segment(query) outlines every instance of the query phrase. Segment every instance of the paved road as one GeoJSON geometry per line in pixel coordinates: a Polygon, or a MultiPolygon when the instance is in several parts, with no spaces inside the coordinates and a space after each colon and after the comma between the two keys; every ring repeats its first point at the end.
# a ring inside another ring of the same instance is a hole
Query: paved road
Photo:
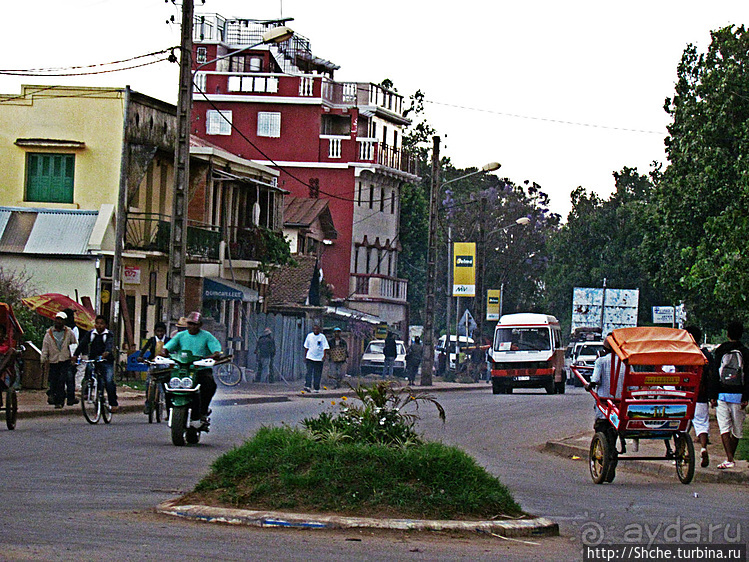
{"type": "Polygon", "coordinates": [[[0,459],[0,559],[99,560],[105,557],[117,559],[178,559],[197,554],[220,560],[342,560],[405,559],[424,560],[493,559],[544,560],[580,558],[581,532],[601,527],[606,541],[619,537],[627,525],[639,525],[652,533],[669,525],[715,525],[735,538],[738,524],[749,521],[747,487],[719,485],[684,486],[673,480],[657,480],[622,472],[612,486],[593,486],[583,461],[572,461],[541,453],[537,448],[548,439],[561,438],[589,427],[591,399],[580,392],[557,397],[534,393],[494,396],[488,391],[452,392],[438,395],[449,415],[444,427],[428,407],[419,428],[430,437],[463,447],[508,485],[527,512],[554,517],[561,524],[563,537],[526,544],[491,538],[468,539],[443,535],[428,536],[404,533],[316,532],[247,529],[177,521],[152,513],[154,504],[191,489],[216,456],[243,441],[263,424],[294,423],[325,408],[323,399],[302,398],[286,403],[214,407],[214,429],[197,447],[173,448],[166,425],[148,425],[141,414],[117,415],[112,425],[88,426],[81,416],[26,420],[14,432],[0,431],[3,454],[0,459]]]}

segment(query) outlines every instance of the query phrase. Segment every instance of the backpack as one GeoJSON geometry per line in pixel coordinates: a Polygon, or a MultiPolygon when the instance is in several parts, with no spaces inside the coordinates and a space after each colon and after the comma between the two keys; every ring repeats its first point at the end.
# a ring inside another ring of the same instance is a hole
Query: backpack
{"type": "Polygon", "coordinates": [[[731,386],[743,386],[744,375],[743,366],[743,357],[739,349],[735,349],[725,353],[721,359],[721,363],[718,370],[719,374],[719,378],[722,385],[731,386]]]}

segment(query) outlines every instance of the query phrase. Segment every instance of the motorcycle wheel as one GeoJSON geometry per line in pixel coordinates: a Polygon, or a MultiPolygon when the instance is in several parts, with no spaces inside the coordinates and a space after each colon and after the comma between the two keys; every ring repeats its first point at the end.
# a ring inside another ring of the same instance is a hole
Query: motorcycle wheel
{"type": "Polygon", "coordinates": [[[178,446],[185,446],[185,432],[188,421],[188,406],[172,407],[172,413],[171,436],[173,445],[178,446]]]}
{"type": "Polygon", "coordinates": [[[186,439],[187,443],[193,445],[198,443],[200,438],[200,432],[196,429],[192,427],[188,427],[186,431],[186,439]]]}

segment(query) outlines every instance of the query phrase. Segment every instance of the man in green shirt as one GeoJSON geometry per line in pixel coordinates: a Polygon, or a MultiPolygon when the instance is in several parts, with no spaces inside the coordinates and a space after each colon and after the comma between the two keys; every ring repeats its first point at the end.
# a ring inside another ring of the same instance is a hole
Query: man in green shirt
{"type": "MultiPolygon", "coordinates": [[[[195,356],[201,358],[211,357],[217,359],[221,354],[221,343],[209,332],[201,329],[202,323],[202,315],[197,312],[192,312],[187,318],[187,330],[178,333],[165,344],[162,350],[162,355],[167,355],[171,352],[183,350],[189,351],[195,356]]],[[[197,420],[199,416],[202,421],[206,421],[210,412],[209,406],[217,388],[211,369],[201,369],[195,375],[200,388],[200,411],[196,413],[196,407],[192,411],[193,422],[197,420]]]]}

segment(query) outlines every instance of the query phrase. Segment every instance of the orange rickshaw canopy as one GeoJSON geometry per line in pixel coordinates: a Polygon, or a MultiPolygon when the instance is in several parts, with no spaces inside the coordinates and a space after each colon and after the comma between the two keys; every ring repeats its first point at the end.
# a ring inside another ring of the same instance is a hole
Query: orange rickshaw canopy
{"type": "Polygon", "coordinates": [[[706,365],[707,361],[693,338],[686,330],[662,327],[633,327],[613,330],[607,339],[620,360],[630,365],[668,365],[701,366],[706,365]]]}

